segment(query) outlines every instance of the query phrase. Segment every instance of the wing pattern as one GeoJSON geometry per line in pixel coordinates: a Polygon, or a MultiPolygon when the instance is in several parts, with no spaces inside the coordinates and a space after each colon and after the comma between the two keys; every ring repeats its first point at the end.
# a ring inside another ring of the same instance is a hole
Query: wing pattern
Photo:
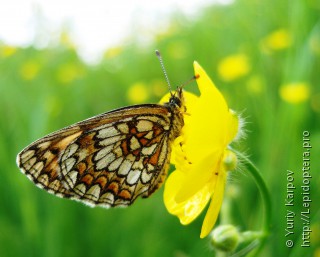
{"type": "Polygon", "coordinates": [[[167,106],[151,104],[128,107],[105,113],[60,130],[34,142],[20,153],[17,158],[18,166],[37,186],[61,197],[71,198],[85,203],[92,206],[99,205],[104,207],[127,206],[133,203],[138,196],[147,197],[160,187],[166,176],[168,168],[171,150],[171,143],[178,136],[183,125],[183,118],[167,106]]]}

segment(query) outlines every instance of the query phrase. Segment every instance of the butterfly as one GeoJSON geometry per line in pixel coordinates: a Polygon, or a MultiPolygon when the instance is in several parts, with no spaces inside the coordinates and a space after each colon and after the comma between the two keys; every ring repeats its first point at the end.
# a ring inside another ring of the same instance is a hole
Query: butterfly
{"type": "Polygon", "coordinates": [[[169,166],[171,151],[171,146],[175,138],[179,136],[184,123],[183,114],[186,110],[183,99],[182,87],[178,87],[176,91],[172,93],[169,102],[162,104],[146,104],[129,106],[104,113],[66,127],[37,140],[22,150],[17,157],[17,165],[25,175],[39,187],[57,196],[76,200],[91,206],[113,207],[131,205],[140,196],[144,198],[148,197],[161,186],[166,177],[169,166]]]}

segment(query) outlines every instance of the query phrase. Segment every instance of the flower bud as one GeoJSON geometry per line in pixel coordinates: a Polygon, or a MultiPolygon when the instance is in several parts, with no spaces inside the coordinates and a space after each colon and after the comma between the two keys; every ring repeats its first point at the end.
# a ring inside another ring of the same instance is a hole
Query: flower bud
{"type": "Polygon", "coordinates": [[[236,169],[238,161],[236,154],[232,151],[228,149],[226,149],[224,155],[223,160],[223,164],[226,171],[232,171],[236,169]]]}
{"type": "Polygon", "coordinates": [[[211,244],[218,250],[226,252],[230,252],[234,251],[237,247],[239,243],[240,239],[240,236],[238,231],[237,228],[232,225],[220,225],[222,226],[218,226],[216,229],[215,228],[211,234],[211,244]]]}

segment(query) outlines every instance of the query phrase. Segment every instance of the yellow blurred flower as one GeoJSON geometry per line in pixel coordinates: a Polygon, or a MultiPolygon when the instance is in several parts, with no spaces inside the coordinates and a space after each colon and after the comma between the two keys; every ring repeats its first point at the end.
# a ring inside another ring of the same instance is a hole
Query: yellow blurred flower
{"type": "Polygon", "coordinates": [[[21,77],[25,80],[33,80],[37,75],[40,69],[40,64],[37,62],[33,60],[32,60],[25,62],[22,66],[20,70],[21,77]]]}
{"type": "MultiPolygon", "coordinates": [[[[176,170],[170,174],[165,184],[164,195],[164,202],[168,211],[179,218],[181,223],[185,225],[191,222],[202,212],[206,205],[210,202],[210,204],[202,226],[200,237],[204,238],[210,233],[217,219],[222,203],[226,181],[228,167],[235,167],[231,162],[236,161],[235,154],[227,149],[228,146],[238,133],[239,127],[239,122],[238,118],[233,111],[229,109],[224,98],[199,64],[196,61],[194,64],[195,74],[199,76],[197,83],[201,94],[199,97],[187,92],[184,93],[187,113],[184,117],[185,124],[181,131],[181,135],[175,140],[173,145],[171,161],[175,166],[176,170]]],[[[169,97],[165,96],[162,101],[169,97]]]]}
{"type": "Polygon", "coordinates": [[[310,98],[310,86],[305,82],[295,82],[297,83],[292,83],[286,84],[280,87],[279,94],[280,92],[280,97],[285,101],[292,104],[298,104],[302,102],[304,102],[310,98]]]}
{"type": "Polygon", "coordinates": [[[250,77],[247,82],[246,85],[248,92],[254,94],[254,95],[258,95],[262,93],[264,90],[264,84],[261,77],[257,75],[253,75],[255,76],[250,77]]]}
{"type": "Polygon", "coordinates": [[[65,46],[70,49],[74,49],[76,48],[75,44],[70,37],[70,36],[67,30],[65,29],[61,32],[60,37],[60,44],[64,46],[65,46]]]}
{"type": "Polygon", "coordinates": [[[1,47],[1,55],[4,57],[8,57],[14,54],[17,50],[17,48],[12,46],[6,45],[5,45],[1,47]]]}
{"type": "Polygon", "coordinates": [[[119,55],[123,50],[123,48],[121,47],[114,47],[107,49],[104,54],[104,58],[108,59],[113,58],[119,55]]]}
{"type": "Polygon", "coordinates": [[[271,33],[264,38],[261,43],[262,50],[266,51],[264,52],[268,52],[271,50],[282,50],[287,48],[291,46],[292,42],[292,39],[290,34],[288,30],[284,29],[280,29],[276,30],[271,33]]]}
{"type": "Polygon", "coordinates": [[[81,70],[76,64],[72,63],[67,63],[62,65],[58,68],[56,76],[59,82],[63,84],[68,84],[70,83],[81,76],[82,76],[82,72],[81,70]]]}
{"type": "MultiPolygon", "coordinates": [[[[310,243],[313,245],[319,245],[320,247],[320,222],[314,222],[316,223],[312,224],[310,228],[312,232],[312,236],[310,238],[310,243]]],[[[319,252],[319,257],[320,255],[320,251],[319,252]]],[[[320,248],[318,249],[320,250],[320,248]]]]}
{"type": "Polygon", "coordinates": [[[128,100],[131,104],[138,104],[146,102],[147,99],[149,98],[150,94],[148,90],[149,89],[145,84],[141,82],[137,82],[131,86],[127,92],[127,96],[128,100]]]}
{"type": "Polygon", "coordinates": [[[151,84],[152,92],[155,96],[160,97],[167,92],[167,86],[163,81],[163,80],[162,80],[157,79],[153,80],[151,84]]]}
{"type": "Polygon", "coordinates": [[[219,62],[218,67],[218,71],[221,78],[226,81],[232,81],[237,79],[246,75],[250,72],[251,68],[248,58],[245,54],[234,54],[236,55],[231,55],[226,57],[219,62]]]}
{"type": "MultiPolygon", "coordinates": [[[[313,257],[320,257],[320,247],[317,247],[314,251],[313,257]]],[[[311,238],[312,238],[312,237],[311,236],[311,238]]]]}

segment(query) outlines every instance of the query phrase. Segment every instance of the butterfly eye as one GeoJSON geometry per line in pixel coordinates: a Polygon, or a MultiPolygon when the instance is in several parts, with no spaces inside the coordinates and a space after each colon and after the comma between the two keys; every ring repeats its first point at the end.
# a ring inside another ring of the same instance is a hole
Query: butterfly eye
{"type": "Polygon", "coordinates": [[[170,100],[170,104],[175,105],[173,106],[178,106],[180,109],[181,105],[181,101],[179,97],[173,96],[170,100]]]}

